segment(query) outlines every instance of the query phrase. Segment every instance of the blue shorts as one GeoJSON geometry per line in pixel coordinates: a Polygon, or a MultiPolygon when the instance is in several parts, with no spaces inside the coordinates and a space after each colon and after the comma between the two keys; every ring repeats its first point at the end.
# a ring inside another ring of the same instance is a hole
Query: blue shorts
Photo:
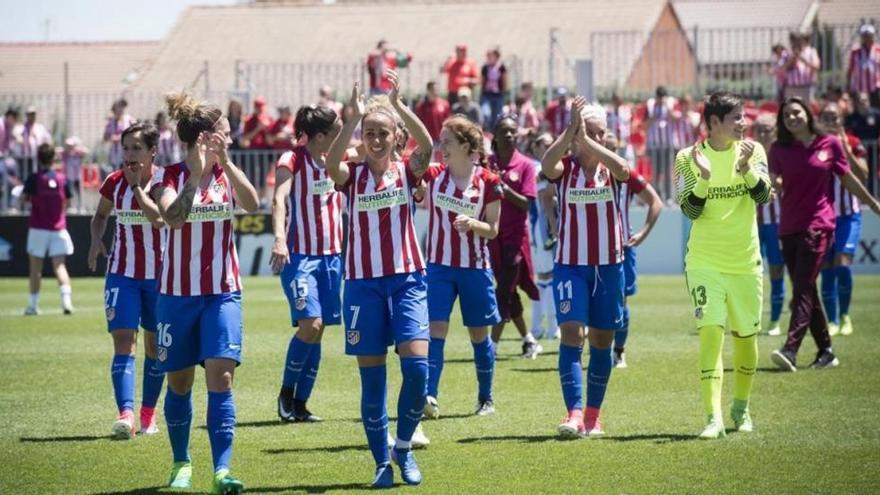
{"type": "Polygon", "coordinates": [[[419,272],[367,279],[349,280],[345,283],[343,293],[343,303],[346,332],[345,352],[349,355],[386,355],[388,346],[414,340],[429,340],[429,330],[425,275],[419,272]]]}
{"type": "Polygon", "coordinates": [[[624,293],[627,297],[635,295],[637,291],[637,256],[635,248],[631,246],[626,246],[624,249],[624,259],[623,263],[624,277],[624,293]]]}
{"type": "Polygon", "coordinates": [[[188,368],[212,358],[225,358],[241,363],[241,352],[243,332],[241,296],[241,292],[201,296],[180,296],[159,294],[157,302],[157,358],[160,370],[170,372],[188,368]]]}
{"type": "Polygon", "coordinates": [[[448,322],[456,297],[459,297],[459,303],[464,325],[468,327],[479,327],[497,324],[501,321],[495,296],[493,273],[491,269],[476,269],[451,267],[438,264],[429,264],[427,268],[427,302],[429,317],[429,321],[441,321],[448,322]]]}
{"type": "Polygon", "coordinates": [[[123,329],[131,329],[138,330],[139,326],[150,332],[156,332],[156,304],[158,292],[158,284],[156,279],[141,280],[116,274],[108,274],[105,283],[105,313],[108,327],[108,331],[123,329]]]}
{"type": "Polygon", "coordinates": [[[554,270],[554,296],[558,322],[578,321],[589,327],[605,330],[617,330],[623,328],[624,296],[624,263],[594,266],[568,265],[556,263],[554,270]]]}
{"type": "Polygon", "coordinates": [[[827,260],[832,260],[837,253],[844,253],[854,256],[856,252],[861,232],[862,221],[861,220],[861,213],[855,213],[850,215],[840,216],[836,217],[836,225],[833,244],[827,254],[827,260]]]}
{"type": "Polygon", "coordinates": [[[325,325],[338,325],[341,320],[340,292],[342,276],[342,259],[340,255],[318,256],[308,256],[293,254],[289,263],[285,265],[281,273],[281,282],[284,293],[288,300],[290,310],[292,325],[297,326],[299,320],[321,317],[325,325]]]}
{"type": "Polygon", "coordinates": [[[782,255],[778,233],[778,224],[766,224],[758,226],[759,239],[762,256],[766,258],[769,265],[784,265],[784,260],[782,255]]]}

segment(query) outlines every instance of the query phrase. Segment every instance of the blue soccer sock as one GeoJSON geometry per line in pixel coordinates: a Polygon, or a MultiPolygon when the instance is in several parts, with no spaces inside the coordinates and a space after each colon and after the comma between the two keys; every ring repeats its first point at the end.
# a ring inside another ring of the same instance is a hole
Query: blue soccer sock
{"type": "Polygon", "coordinates": [[[491,339],[487,336],[482,342],[476,343],[472,343],[478,388],[478,400],[481,402],[492,399],[492,388],[495,364],[495,357],[491,339]]]}
{"type": "Polygon", "coordinates": [[[785,284],[784,277],[780,277],[779,279],[771,279],[771,311],[770,320],[774,322],[778,322],[780,318],[784,303],[785,297],[785,284]]]}
{"type": "Polygon", "coordinates": [[[629,310],[628,305],[625,304],[622,317],[623,319],[623,327],[615,331],[614,344],[614,349],[623,352],[628,337],[629,329],[629,310]]]}
{"type": "Polygon", "coordinates": [[[176,394],[168,387],[166,393],[164,405],[164,413],[168,434],[172,449],[174,462],[190,461],[189,449],[190,431],[192,419],[192,404],[191,391],[183,395],[176,394]]]}
{"type": "Polygon", "coordinates": [[[208,434],[211,447],[214,471],[229,468],[233,450],[233,444],[236,422],[236,409],[232,389],[224,392],[208,392],[207,421],[208,434]]]}
{"type": "Polygon", "coordinates": [[[850,266],[836,266],[837,276],[837,284],[839,308],[839,314],[844,315],[848,314],[853,290],[853,280],[852,271],[850,266]]]}
{"type": "Polygon", "coordinates": [[[837,314],[838,305],[837,270],[833,267],[821,269],[821,295],[827,316],[828,322],[838,323],[838,312],[837,314]]]}
{"type": "Polygon", "coordinates": [[[583,408],[583,372],[581,364],[581,359],[583,348],[570,346],[564,344],[560,344],[559,349],[558,362],[560,379],[563,397],[567,411],[583,408]]]}
{"type": "Polygon", "coordinates": [[[445,339],[437,338],[432,337],[429,343],[428,358],[428,372],[427,395],[434,397],[438,397],[439,391],[439,384],[443,369],[444,363],[444,359],[445,339]]]}
{"type": "Polygon", "coordinates": [[[320,342],[312,344],[306,344],[311,348],[308,355],[305,365],[300,375],[296,386],[294,398],[301,401],[306,402],[309,398],[316,381],[321,360],[322,348],[320,342]]]}
{"type": "Polygon", "coordinates": [[[144,369],[142,395],[142,403],[143,407],[151,408],[155,407],[161,392],[164,380],[164,373],[158,368],[156,359],[145,357],[144,364],[144,369]]]}
{"type": "Polygon", "coordinates": [[[114,355],[111,366],[111,378],[114,390],[115,398],[119,414],[126,410],[133,411],[134,405],[135,367],[135,355],[114,355]]]}
{"type": "Polygon", "coordinates": [[[306,364],[311,345],[301,340],[294,335],[290,341],[286,357],[282,383],[284,387],[294,389],[297,385],[300,375],[306,364]]]}
{"type": "Polygon", "coordinates": [[[428,365],[428,357],[401,357],[400,361],[402,377],[402,383],[399,395],[398,404],[397,439],[406,442],[410,442],[413,434],[421,419],[423,413],[427,391],[428,365]]]}
{"type": "Polygon", "coordinates": [[[610,348],[602,349],[590,346],[590,358],[587,370],[587,407],[591,408],[600,409],[603,402],[611,372],[612,364],[612,354],[610,348]]]}
{"type": "Polygon", "coordinates": [[[390,460],[387,444],[388,428],[387,403],[387,376],[386,365],[359,368],[362,389],[361,400],[361,410],[362,420],[370,450],[377,465],[389,464],[390,460]]]}

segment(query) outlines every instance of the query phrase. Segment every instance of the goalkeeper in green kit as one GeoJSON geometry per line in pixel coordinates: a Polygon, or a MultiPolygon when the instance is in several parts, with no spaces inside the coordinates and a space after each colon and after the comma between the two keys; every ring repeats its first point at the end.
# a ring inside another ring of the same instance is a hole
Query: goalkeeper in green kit
{"type": "Polygon", "coordinates": [[[741,432],[750,432],[754,428],[749,412],[749,402],[757,361],[757,334],[760,328],[762,307],[763,273],[754,205],[768,201],[770,190],[765,151],[760,144],[742,139],[747,126],[741,97],[728,92],[716,92],[707,97],[704,104],[703,118],[708,128],[709,138],[678,152],[675,164],[677,200],[684,214],[693,221],[687,245],[685,260],[686,280],[700,337],[701,396],[708,422],[699,438],[709,439],[725,437],[721,400],[723,370],[722,353],[725,329],[729,325],[733,338],[734,389],[731,413],[735,428],[741,432]]]}

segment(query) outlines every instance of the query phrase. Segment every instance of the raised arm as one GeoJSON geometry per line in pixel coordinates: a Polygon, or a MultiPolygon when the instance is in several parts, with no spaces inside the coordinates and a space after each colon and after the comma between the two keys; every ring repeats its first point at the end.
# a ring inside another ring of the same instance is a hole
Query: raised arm
{"type": "Polygon", "coordinates": [[[581,132],[583,125],[581,115],[581,111],[585,104],[585,98],[578,96],[574,101],[569,124],[565,130],[551,145],[547,150],[541,160],[541,171],[549,180],[554,180],[561,176],[564,170],[561,160],[568,151],[577,133],[581,132]]]}
{"type": "Polygon", "coordinates": [[[258,193],[245,174],[233,163],[229,159],[227,151],[227,136],[221,132],[213,132],[208,137],[208,147],[219,159],[220,164],[228,178],[232,186],[233,192],[240,206],[248,213],[255,213],[259,208],[259,198],[258,193]]]}
{"type": "Polygon", "coordinates": [[[581,131],[577,134],[576,139],[579,145],[585,146],[591,154],[595,155],[601,163],[607,167],[613,177],[620,182],[626,182],[629,178],[629,167],[625,159],[595,140],[588,136],[582,126],[581,131]]]}
{"type": "Polygon", "coordinates": [[[417,148],[411,156],[409,166],[412,173],[417,177],[421,177],[427,169],[430,159],[432,150],[433,142],[424,124],[412,111],[407,105],[402,104],[399,97],[399,79],[396,71],[389,69],[385,72],[392,85],[392,89],[388,95],[391,103],[399,115],[410,134],[417,141],[417,148]]]}
{"type": "Polygon", "coordinates": [[[340,185],[345,184],[349,179],[351,173],[347,164],[342,163],[342,159],[345,154],[355,130],[359,124],[362,116],[365,112],[365,107],[364,98],[359,89],[359,83],[355,82],[353,86],[349,105],[353,112],[352,116],[343,126],[341,130],[331,145],[325,158],[325,164],[328,174],[335,184],[340,185]]]}
{"type": "Polygon", "coordinates": [[[860,157],[851,146],[847,137],[844,133],[839,136],[845,155],[852,171],[857,178],[864,183],[867,180],[869,171],[867,163],[864,157],[860,157]]]}
{"type": "Polygon", "coordinates": [[[708,161],[699,150],[700,142],[692,147],[690,156],[684,149],[677,154],[674,168],[677,200],[682,211],[690,220],[696,220],[701,215],[706,203],[711,175],[708,161]],[[700,172],[699,176],[694,172],[690,164],[692,159],[700,172]]]}
{"type": "Polygon", "coordinates": [[[273,248],[270,257],[270,265],[275,272],[279,272],[289,261],[289,251],[287,245],[287,238],[285,226],[287,199],[290,193],[292,181],[292,173],[287,167],[277,167],[275,172],[276,182],[272,203],[272,223],[274,238],[273,248]]]}
{"type": "Polygon", "coordinates": [[[97,259],[99,255],[107,257],[107,249],[103,242],[103,237],[106,229],[108,217],[112,213],[114,206],[112,202],[101,195],[97,209],[90,223],[90,229],[91,241],[88,253],[88,266],[91,271],[95,273],[97,266],[97,259]]]}
{"type": "Polygon", "coordinates": [[[197,146],[197,151],[192,159],[185,162],[190,173],[185,182],[183,188],[179,193],[171,188],[160,184],[152,189],[151,194],[157,205],[161,217],[170,228],[177,229],[183,226],[191,210],[195,194],[202,176],[204,168],[206,145],[206,133],[202,133],[193,146],[197,146]]]}

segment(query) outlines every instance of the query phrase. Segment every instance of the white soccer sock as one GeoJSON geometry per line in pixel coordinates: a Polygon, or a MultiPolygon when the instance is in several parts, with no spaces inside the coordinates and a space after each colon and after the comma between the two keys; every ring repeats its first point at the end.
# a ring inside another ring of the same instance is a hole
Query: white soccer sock
{"type": "Polygon", "coordinates": [[[72,303],[71,298],[72,293],[72,289],[70,285],[61,285],[60,290],[62,305],[65,309],[71,307],[72,303]]]}
{"type": "Polygon", "coordinates": [[[547,333],[552,334],[556,334],[558,325],[556,315],[556,311],[555,302],[553,298],[553,288],[551,283],[546,286],[542,291],[541,296],[541,302],[544,306],[544,311],[547,316],[547,333]]]}
{"type": "Polygon", "coordinates": [[[411,441],[402,441],[401,439],[397,438],[395,441],[395,448],[398,449],[411,449],[412,443],[411,441]]]}
{"type": "Polygon", "coordinates": [[[523,342],[528,343],[534,343],[537,341],[536,340],[533,335],[529,332],[527,332],[525,336],[522,339],[523,342]]]}
{"type": "Polygon", "coordinates": [[[545,332],[541,327],[544,314],[543,295],[542,297],[543,289],[540,281],[538,284],[540,299],[536,302],[532,301],[532,332],[537,333],[539,336],[545,332]]]}
{"type": "Polygon", "coordinates": [[[40,294],[38,293],[31,293],[29,297],[29,306],[33,308],[37,308],[39,303],[40,294]]]}

